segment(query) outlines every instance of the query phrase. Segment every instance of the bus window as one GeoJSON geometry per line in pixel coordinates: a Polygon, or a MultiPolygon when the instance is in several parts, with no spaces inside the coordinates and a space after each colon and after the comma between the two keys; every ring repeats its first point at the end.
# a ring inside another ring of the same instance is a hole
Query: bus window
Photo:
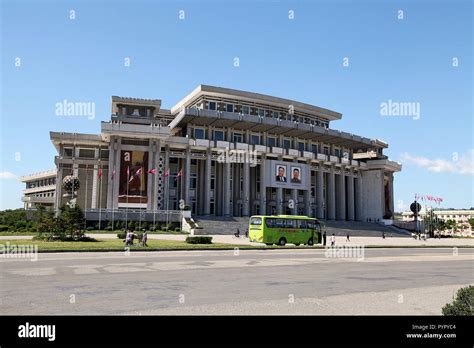
{"type": "Polygon", "coordinates": [[[309,220],[308,222],[307,220],[307,228],[310,229],[314,229],[314,221],[309,220]]]}
{"type": "Polygon", "coordinates": [[[260,218],[251,218],[250,223],[250,225],[261,225],[262,223],[262,219],[260,218]]]}
{"type": "Polygon", "coordinates": [[[267,218],[266,221],[266,226],[269,228],[275,227],[275,219],[267,218]]]}
{"type": "Polygon", "coordinates": [[[307,229],[307,221],[305,220],[297,220],[298,224],[298,228],[303,229],[307,229]]]}
{"type": "Polygon", "coordinates": [[[282,219],[275,219],[275,227],[284,227],[284,220],[282,219]]]}
{"type": "Polygon", "coordinates": [[[296,228],[296,224],[297,220],[290,219],[286,219],[286,227],[289,228],[296,228]]]}

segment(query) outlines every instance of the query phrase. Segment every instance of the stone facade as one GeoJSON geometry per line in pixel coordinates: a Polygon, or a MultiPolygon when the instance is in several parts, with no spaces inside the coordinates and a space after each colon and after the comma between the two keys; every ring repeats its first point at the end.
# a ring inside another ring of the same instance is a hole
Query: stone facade
{"type": "Polygon", "coordinates": [[[112,97],[112,116],[110,121],[101,123],[100,135],[51,132],[51,139],[58,152],[55,161],[57,168],[56,192],[54,203],[56,209],[67,202],[61,183],[66,175],[78,176],[81,183],[76,203],[86,211],[88,219],[95,220],[100,213],[102,219],[123,218],[124,211],[147,220],[168,218],[185,205],[189,206],[193,215],[246,216],[261,214],[298,214],[332,220],[379,220],[391,218],[393,213],[393,173],[402,170],[400,165],[389,160],[383,153],[387,143],[331,129],[330,123],[343,117],[339,113],[303,103],[265,95],[217,87],[201,85],[170,110],[162,109],[160,100],[112,97]],[[274,163],[280,163],[289,173],[287,183],[274,183],[274,163]],[[291,177],[305,173],[305,177],[291,177]]]}

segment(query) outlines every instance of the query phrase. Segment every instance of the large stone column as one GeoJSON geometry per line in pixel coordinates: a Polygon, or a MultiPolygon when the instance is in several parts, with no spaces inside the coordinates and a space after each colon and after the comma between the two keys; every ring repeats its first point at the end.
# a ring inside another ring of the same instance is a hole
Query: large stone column
{"type": "Polygon", "coordinates": [[[298,190],[296,189],[292,189],[291,192],[291,198],[293,201],[294,205],[292,210],[291,210],[293,215],[298,215],[298,190]]]}
{"type": "MultiPolygon", "coordinates": [[[[154,181],[152,175],[154,174],[147,173],[147,206],[146,210],[150,211],[151,210],[155,209],[154,207],[155,205],[154,200],[155,198],[153,193],[154,191],[154,181]]],[[[148,170],[154,168],[155,162],[154,164],[155,158],[155,147],[153,139],[149,139],[148,154],[148,165],[147,163],[148,170]]]]}
{"type": "Polygon", "coordinates": [[[158,210],[158,190],[159,176],[158,169],[161,153],[161,142],[160,140],[156,140],[152,148],[153,150],[153,158],[152,165],[153,165],[149,170],[153,168],[156,169],[156,174],[150,174],[149,172],[148,176],[151,176],[152,183],[152,210],[158,210]]]}
{"type": "Polygon", "coordinates": [[[164,210],[170,210],[170,203],[169,186],[169,182],[171,175],[171,173],[169,163],[169,146],[165,144],[164,161],[164,172],[168,172],[168,176],[164,176],[164,192],[163,190],[164,198],[164,210]]]}
{"type": "Polygon", "coordinates": [[[260,168],[260,205],[259,214],[262,215],[266,215],[266,187],[265,178],[266,162],[265,164],[266,158],[264,154],[261,155],[260,168]]]}
{"type": "Polygon", "coordinates": [[[184,179],[184,198],[185,204],[190,206],[191,208],[190,193],[190,188],[191,168],[191,162],[190,147],[188,146],[186,150],[185,160],[184,179]]]}
{"type": "Polygon", "coordinates": [[[205,177],[204,188],[205,186],[204,193],[205,198],[204,201],[204,215],[210,215],[211,192],[211,168],[212,170],[211,161],[211,150],[209,149],[208,148],[207,153],[205,167],[205,177]]]}
{"type": "Polygon", "coordinates": [[[327,187],[327,202],[328,200],[327,209],[327,219],[330,220],[335,220],[336,216],[335,211],[336,198],[335,189],[335,179],[334,166],[332,165],[331,164],[330,171],[328,174],[327,187]]]}
{"type": "Polygon", "coordinates": [[[231,208],[231,193],[232,195],[230,181],[231,183],[231,167],[230,162],[226,161],[223,165],[224,165],[224,190],[223,194],[224,200],[223,205],[224,203],[224,216],[230,216],[231,208]]]}
{"type": "Polygon", "coordinates": [[[346,218],[346,208],[345,177],[345,169],[342,165],[340,174],[338,177],[339,185],[338,183],[339,190],[338,195],[338,199],[337,210],[336,215],[338,220],[345,220],[346,218]]]}
{"type": "Polygon", "coordinates": [[[355,187],[355,200],[356,204],[355,209],[355,217],[357,221],[361,221],[363,220],[362,211],[363,213],[362,204],[363,204],[362,197],[362,176],[360,170],[359,170],[357,174],[357,179],[355,187]]]}
{"type": "Polygon", "coordinates": [[[306,216],[311,216],[312,214],[311,215],[310,194],[310,190],[304,190],[304,211],[306,216]]]}
{"type": "Polygon", "coordinates": [[[115,164],[115,173],[114,178],[112,183],[113,189],[113,209],[116,210],[118,209],[118,201],[119,191],[120,179],[121,173],[120,175],[121,153],[121,149],[122,147],[121,142],[121,138],[118,138],[117,141],[116,145],[115,158],[114,160],[115,164]]]}
{"type": "Polygon", "coordinates": [[[391,219],[394,219],[394,201],[393,188],[394,174],[395,173],[391,172],[388,174],[389,178],[389,190],[390,194],[389,205],[390,210],[392,213],[391,219]]]}
{"type": "Polygon", "coordinates": [[[277,215],[281,215],[282,214],[283,206],[283,189],[281,188],[276,188],[276,207],[277,215]]]}
{"type": "Polygon", "coordinates": [[[317,173],[317,177],[316,181],[317,183],[316,188],[316,192],[317,214],[317,218],[322,219],[324,219],[324,197],[323,193],[324,185],[324,173],[323,168],[324,168],[322,163],[320,163],[319,166],[317,173]]]}
{"type": "Polygon", "coordinates": [[[107,194],[107,209],[112,209],[113,207],[113,187],[112,174],[115,167],[115,152],[116,154],[115,146],[116,148],[115,141],[115,137],[111,136],[109,146],[109,150],[108,169],[109,167],[107,178],[109,185],[108,183],[107,194]]]}
{"type": "MultiPolygon", "coordinates": [[[[91,209],[95,209],[97,208],[98,198],[98,172],[99,166],[98,164],[94,164],[92,169],[93,173],[92,193],[91,198],[91,209]]],[[[99,160],[100,162],[100,153],[99,149],[94,149],[94,156],[96,161],[99,160]]]]}
{"type": "Polygon", "coordinates": [[[351,168],[349,175],[346,179],[347,180],[347,220],[352,221],[355,219],[354,200],[354,181],[353,172],[351,168]]]}
{"type": "Polygon", "coordinates": [[[250,191],[250,165],[248,162],[244,162],[243,165],[243,198],[242,196],[243,202],[243,216],[249,216],[250,191]]]}

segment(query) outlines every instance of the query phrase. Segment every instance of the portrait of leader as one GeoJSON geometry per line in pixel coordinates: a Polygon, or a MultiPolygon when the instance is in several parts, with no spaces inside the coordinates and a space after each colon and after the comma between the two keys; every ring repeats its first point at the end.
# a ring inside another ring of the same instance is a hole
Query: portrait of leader
{"type": "Polygon", "coordinates": [[[279,182],[287,182],[286,173],[286,166],[282,165],[276,165],[276,173],[277,173],[276,177],[276,181],[279,182]]]}
{"type": "Polygon", "coordinates": [[[301,171],[300,167],[291,167],[291,182],[294,183],[301,183],[301,171]]]}

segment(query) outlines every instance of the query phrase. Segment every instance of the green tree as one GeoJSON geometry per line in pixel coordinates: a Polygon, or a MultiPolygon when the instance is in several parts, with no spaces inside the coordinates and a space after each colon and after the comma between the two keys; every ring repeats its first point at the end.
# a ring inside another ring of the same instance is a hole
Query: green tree
{"type": "Polygon", "coordinates": [[[452,302],[445,305],[442,309],[443,315],[448,316],[470,316],[474,315],[474,311],[473,307],[474,303],[474,286],[467,286],[469,287],[462,288],[458,290],[456,296],[452,302]]]}
{"type": "Polygon", "coordinates": [[[474,230],[474,218],[470,218],[469,220],[468,218],[468,221],[471,227],[471,230],[474,230]]]}

